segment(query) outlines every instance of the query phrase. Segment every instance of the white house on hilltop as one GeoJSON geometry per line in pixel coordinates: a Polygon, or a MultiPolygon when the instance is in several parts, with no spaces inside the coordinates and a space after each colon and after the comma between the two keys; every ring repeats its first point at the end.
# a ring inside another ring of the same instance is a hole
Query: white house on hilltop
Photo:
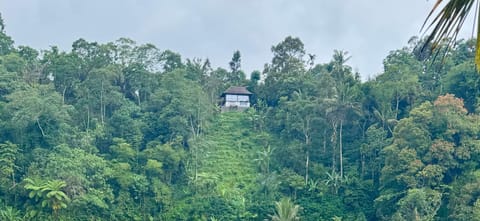
{"type": "Polygon", "coordinates": [[[252,94],[251,92],[246,89],[246,87],[234,86],[232,86],[222,93],[221,97],[223,98],[222,101],[222,111],[227,111],[233,109],[237,109],[242,110],[250,107],[250,98],[252,94]]]}

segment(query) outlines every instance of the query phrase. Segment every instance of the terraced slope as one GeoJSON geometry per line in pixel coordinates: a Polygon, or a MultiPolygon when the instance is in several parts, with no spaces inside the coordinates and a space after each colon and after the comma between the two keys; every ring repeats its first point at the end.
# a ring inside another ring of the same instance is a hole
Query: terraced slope
{"type": "Polygon", "coordinates": [[[206,135],[202,146],[200,164],[198,170],[198,175],[200,179],[205,178],[212,180],[215,184],[216,191],[231,203],[241,208],[245,206],[246,195],[251,191],[257,175],[257,165],[255,161],[258,152],[263,150],[260,140],[256,138],[255,131],[251,130],[251,124],[246,113],[238,112],[227,112],[221,114],[216,121],[208,134],[206,135]]]}

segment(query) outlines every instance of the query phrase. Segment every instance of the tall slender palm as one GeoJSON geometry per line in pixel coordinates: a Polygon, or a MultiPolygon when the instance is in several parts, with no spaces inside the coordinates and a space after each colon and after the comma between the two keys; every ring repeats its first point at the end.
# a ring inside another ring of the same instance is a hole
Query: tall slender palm
{"type": "MultiPolygon", "coordinates": [[[[331,70],[329,74],[333,80],[332,96],[322,102],[328,106],[326,110],[326,117],[331,123],[333,131],[332,136],[332,145],[335,151],[337,140],[337,128],[339,128],[338,132],[338,141],[340,172],[340,176],[343,177],[343,140],[342,136],[343,132],[343,127],[349,115],[353,113],[357,113],[358,102],[356,102],[356,95],[357,97],[359,92],[356,85],[360,82],[356,75],[352,74],[351,67],[346,64],[350,57],[347,52],[335,50],[332,61],[330,62],[331,70]]],[[[335,154],[333,150],[332,157],[332,174],[336,169],[335,154]]]]}
{"type": "Polygon", "coordinates": [[[478,16],[480,4],[478,0],[449,0],[440,10],[439,8],[444,0],[437,0],[434,5],[431,11],[428,15],[422,27],[425,30],[431,30],[423,47],[431,45],[434,50],[444,39],[448,39],[448,44],[453,44],[471,10],[475,7],[475,21],[477,25],[477,31],[476,35],[477,39],[476,46],[476,52],[475,63],[480,67],[480,49],[479,51],[480,43],[480,17],[478,16]],[[439,12],[435,15],[433,14],[437,11],[439,12]]]}

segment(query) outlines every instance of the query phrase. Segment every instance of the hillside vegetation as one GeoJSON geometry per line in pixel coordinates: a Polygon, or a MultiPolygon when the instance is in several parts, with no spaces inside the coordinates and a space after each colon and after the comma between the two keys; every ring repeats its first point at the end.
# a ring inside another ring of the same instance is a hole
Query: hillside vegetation
{"type": "Polygon", "coordinates": [[[474,63],[475,39],[458,41],[453,45],[439,44],[436,49],[448,52],[443,59],[433,60],[428,51],[419,49],[425,39],[412,38],[404,48],[393,50],[384,58],[384,70],[364,83],[348,63],[349,53],[335,50],[329,63],[317,63],[299,38],[288,37],[272,47],[272,59],[260,70],[245,74],[241,67],[241,53],[234,51],[228,69],[213,67],[208,59],[189,59],[169,50],[161,50],[150,44],[139,44],[127,38],[105,43],[90,42],[82,38],[73,42],[71,50],[63,51],[56,47],[38,50],[27,46],[15,45],[13,39],[2,29],[0,39],[0,220],[192,220],[196,221],[237,220],[480,220],[480,117],[479,113],[480,77],[474,63]],[[219,96],[230,86],[245,86],[252,92],[251,107],[243,112],[221,112],[219,96]]]}

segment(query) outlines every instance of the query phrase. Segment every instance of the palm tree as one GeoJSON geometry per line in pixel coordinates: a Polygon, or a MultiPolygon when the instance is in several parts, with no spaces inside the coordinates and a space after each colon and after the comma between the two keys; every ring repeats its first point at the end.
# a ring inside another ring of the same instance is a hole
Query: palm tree
{"type": "Polygon", "coordinates": [[[282,198],[281,200],[275,203],[276,212],[272,217],[271,215],[272,221],[292,221],[299,220],[298,214],[300,210],[300,206],[299,205],[295,205],[291,202],[289,198],[282,198]]]}
{"type": "Polygon", "coordinates": [[[22,217],[20,211],[12,207],[8,206],[0,210],[0,219],[6,221],[20,221],[24,219],[22,217]]]}
{"type": "Polygon", "coordinates": [[[449,45],[453,44],[470,11],[471,11],[476,1],[475,15],[477,26],[477,31],[476,35],[477,39],[476,46],[476,53],[475,62],[478,67],[480,64],[480,49],[479,51],[480,43],[480,17],[478,16],[480,4],[478,0],[450,0],[444,5],[442,9],[438,9],[444,0],[437,0],[434,5],[431,11],[428,15],[422,27],[422,31],[431,29],[423,48],[431,45],[433,50],[445,39],[449,39],[448,42],[449,45]],[[438,10],[440,10],[435,16],[434,13],[438,10]],[[431,20],[430,24],[426,24],[431,20]]]}
{"type": "Polygon", "coordinates": [[[57,180],[53,180],[46,182],[39,181],[34,179],[27,178],[24,180],[26,184],[25,184],[24,188],[30,191],[29,196],[31,198],[35,198],[35,200],[41,200],[41,207],[49,207],[52,209],[55,219],[58,219],[58,211],[63,208],[67,208],[67,203],[70,199],[62,190],[66,185],[65,181],[57,180]]]}
{"type": "Polygon", "coordinates": [[[55,217],[59,216],[58,215],[58,210],[62,209],[67,207],[67,203],[70,199],[69,198],[62,190],[66,185],[65,181],[57,180],[47,181],[43,186],[42,191],[46,194],[42,203],[42,207],[48,206],[51,207],[54,213],[55,217]]]}
{"type": "Polygon", "coordinates": [[[258,164],[263,175],[268,175],[270,172],[270,163],[272,154],[275,149],[276,148],[271,148],[270,145],[267,145],[264,149],[263,151],[259,151],[257,152],[258,158],[254,159],[258,164]]]}
{"type": "Polygon", "coordinates": [[[334,216],[333,218],[332,216],[332,221],[342,221],[342,217],[334,216]]]}
{"type": "Polygon", "coordinates": [[[350,66],[346,65],[346,63],[350,58],[348,52],[335,50],[332,61],[330,63],[330,70],[329,74],[333,82],[332,92],[331,96],[323,100],[323,103],[328,107],[325,109],[326,117],[331,124],[333,130],[332,137],[332,147],[334,148],[332,152],[332,171],[333,173],[336,169],[335,151],[337,143],[337,127],[338,129],[338,140],[340,172],[342,178],[344,173],[343,168],[343,139],[342,137],[344,124],[352,114],[360,116],[361,115],[358,102],[356,102],[356,98],[359,94],[359,90],[355,86],[360,82],[358,76],[353,74],[350,66]]]}
{"type": "Polygon", "coordinates": [[[24,187],[26,189],[30,191],[29,194],[29,198],[35,198],[36,201],[42,197],[42,188],[43,182],[37,179],[35,179],[25,178],[24,181],[26,183],[24,187]]]}
{"type": "Polygon", "coordinates": [[[332,173],[326,172],[327,178],[325,181],[325,184],[331,188],[334,194],[338,194],[338,191],[342,182],[343,177],[339,174],[334,171],[332,173]]]}
{"type": "Polygon", "coordinates": [[[309,178],[309,169],[310,153],[312,137],[313,129],[313,125],[319,120],[317,111],[318,99],[305,93],[299,90],[294,92],[292,101],[288,102],[291,115],[290,116],[294,122],[291,125],[293,129],[299,132],[300,136],[304,143],[305,153],[305,186],[308,182],[309,178]]]}

